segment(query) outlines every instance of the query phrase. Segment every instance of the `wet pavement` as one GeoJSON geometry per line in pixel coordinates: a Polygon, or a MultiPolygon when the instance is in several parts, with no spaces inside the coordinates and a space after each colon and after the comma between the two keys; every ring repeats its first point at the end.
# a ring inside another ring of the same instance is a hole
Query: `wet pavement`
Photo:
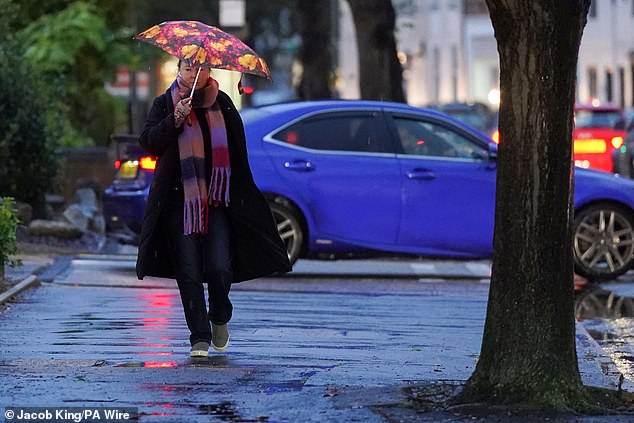
{"type": "Polygon", "coordinates": [[[31,254],[27,255],[20,255],[19,257],[23,264],[14,267],[10,266],[5,266],[5,275],[9,282],[15,282],[24,279],[33,273],[37,273],[49,265],[54,261],[54,257],[43,255],[36,255],[31,254]]]}
{"type": "MultiPolygon", "coordinates": [[[[132,260],[86,258],[73,260],[65,270],[38,287],[23,293],[0,313],[0,396],[3,406],[138,406],[142,421],[214,421],[323,422],[434,421],[402,407],[405,387],[436,381],[465,381],[473,370],[480,347],[488,290],[486,280],[450,281],[429,279],[325,278],[292,278],[264,279],[235,285],[231,295],[235,312],[231,324],[231,346],[225,354],[211,351],[209,359],[189,359],[188,334],[175,281],[153,278],[137,281],[132,260]]],[[[583,319],[576,327],[581,373],[586,384],[616,388],[620,371],[625,375],[623,388],[634,392],[630,339],[633,327],[629,316],[607,321],[598,318],[578,303],[577,311],[583,319]]],[[[606,304],[614,309],[613,304],[597,293],[586,304],[606,304]]]]}

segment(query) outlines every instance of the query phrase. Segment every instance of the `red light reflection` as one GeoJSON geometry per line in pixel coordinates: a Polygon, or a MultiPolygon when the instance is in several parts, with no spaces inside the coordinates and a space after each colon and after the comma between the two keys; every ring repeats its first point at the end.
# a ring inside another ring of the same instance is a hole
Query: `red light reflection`
{"type": "Polygon", "coordinates": [[[177,363],[175,362],[144,362],[142,367],[153,368],[172,368],[177,367],[177,363]]]}
{"type": "Polygon", "coordinates": [[[157,352],[151,351],[146,351],[144,352],[140,352],[137,354],[144,355],[155,355],[164,356],[173,355],[173,353],[171,352],[165,352],[155,351],[157,352]]]}

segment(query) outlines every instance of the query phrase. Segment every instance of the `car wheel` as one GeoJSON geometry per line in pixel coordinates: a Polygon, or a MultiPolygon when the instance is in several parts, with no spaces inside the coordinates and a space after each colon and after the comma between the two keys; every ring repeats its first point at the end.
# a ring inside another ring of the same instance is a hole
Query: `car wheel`
{"type": "Polygon", "coordinates": [[[574,232],[573,245],[575,269],[578,274],[593,280],[613,279],[628,271],[633,262],[634,244],[634,225],[631,212],[619,206],[610,204],[599,204],[581,210],[574,220],[574,232]]]}
{"type": "Polygon", "coordinates": [[[304,237],[304,233],[297,214],[291,207],[276,203],[270,203],[270,207],[277,224],[278,231],[286,246],[290,262],[293,264],[298,258],[302,248],[304,237]]]}

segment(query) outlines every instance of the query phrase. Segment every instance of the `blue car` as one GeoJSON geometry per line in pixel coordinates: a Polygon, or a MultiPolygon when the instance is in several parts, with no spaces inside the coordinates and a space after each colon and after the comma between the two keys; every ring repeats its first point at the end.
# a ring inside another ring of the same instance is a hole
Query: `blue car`
{"type": "MultiPolygon", "coordinates": [[[[396,103],[361,101],[320,101],[277,104],[243,111],[250,163],[256,183],[268,199],[292,261],[300,257],[341,257],[372,254],[410,254],[436,257],[475,258],[491,258],[495,199],[497,147],[486,135],[441,113],[396,103]]],[[[634,258],[634,182],[607,173],[576,169],[574,251],[576,270],[579,274],[595,279],[613,278],[629,270],[634,258]]],[[[143,201],[147,198],[152,170],[140,169],[141,183],[122,190],[116,179],[105,195],[107,218],[122,223],[130,219],[132,229],[139,228],[143,201]]]]}

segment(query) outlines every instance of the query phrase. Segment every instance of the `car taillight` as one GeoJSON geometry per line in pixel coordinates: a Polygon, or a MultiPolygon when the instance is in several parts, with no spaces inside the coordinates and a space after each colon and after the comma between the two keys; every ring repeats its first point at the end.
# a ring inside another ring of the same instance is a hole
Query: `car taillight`
{"type": "Polygon", "coordinates": [[[119,169],[121,166],[121,160],[116,160],[114,163],[115,169],[119,169]]]}
{"type": "Polygon", "coordinates": [[[607,150],[607,145],[606,140],[602,139],[585,139],[581,140],[574,140],[574,154],[596,154],[605,153],[607,150]]]}
{"type": "Polygon", "coordinates": [[[611,144],[614,149],[619,149],[623,145],[624,141],[623,137],[619,136],[618,136],[611,138],[611,144]]]}
{"type": "Polygon", "coordinates": [[[495,130],[492,135],[491,137],[493,141],[497,144],[499,144],[500,134],[499,135],[499,130],[495,130]]]}
{"type": "Polygon", "coordinates": [[[154,157],[150,156],[144,156],[139,159],[139,165],[141,169],[148,170],[155,170],[156,164],[156,160],[154,157]]]}

